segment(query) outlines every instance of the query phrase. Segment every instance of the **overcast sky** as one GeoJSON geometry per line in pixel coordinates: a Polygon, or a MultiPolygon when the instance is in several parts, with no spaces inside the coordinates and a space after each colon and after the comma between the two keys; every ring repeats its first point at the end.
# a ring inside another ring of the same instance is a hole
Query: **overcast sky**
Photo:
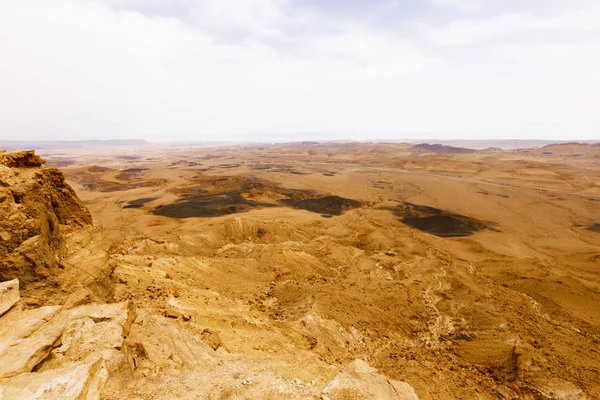
{"type": "Polygon", "coordinates": [[[0,0],[0,139],[61,140],[140,138],[152,140],[257,140],[417,138],[503,138],[600,139],[600,0],[0,0]]]}

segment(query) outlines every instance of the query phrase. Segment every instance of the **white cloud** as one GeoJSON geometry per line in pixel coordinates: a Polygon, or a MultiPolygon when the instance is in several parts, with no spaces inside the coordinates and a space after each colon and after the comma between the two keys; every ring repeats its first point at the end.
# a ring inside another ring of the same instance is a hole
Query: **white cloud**
{"type": "Polygon", "coordinates": [[[568,30],[578,32],[587,32],[600,31],[600,6],[593,6],[586,9],[571,10],[554,16],[537,16],[525,13],[516,13],[501,15],[486,19],[468,19],[458,20],[442,26],[422,25],[423,32],[432,43],[439,45],[457,45],[477,43],[492,39],[518,36],[528,32],[533,32],[559,30],[568,30]]]}
{"type": "Polygon", "coordinates": [[[437,6],[452,7],[468,10],[480,10],[483,8],[484,4],[483,0],[426,0],[429,2],[437,6]]]}
{"type": "Polygon", "coordinates": [[[356,30],[326,37],[313,39],[314,48],[320,56],[326,59],[334,59],[343,60],[352,64],[364,74],[376,74],[391,75],[414,72],[431,66],[436,62],[431,58],[427,57],[409,42],[386,34],[355,29],[356,30]]]}
{"type": "Polygon", "coordinates": [[[501,54],[509,58],[521,61],[525,60],[544,63],[544,65],[549,65],[546,63],[560,63],[575,66],[589,64],[597,65],[600,61],[600,41],[596,42],[570,43],[546,43],[534,45],[505,45],[498,48],[501,54]]]}
{"type": "Polygon", "coordinates": [[[297,131],[318,129],[330,105],[337,103],[336,109],[378,80],[417,71],[428,66],[428,58],[406,40],[372,31],[367,27],[343,24],[343,29],[320,37],[306,33],[285,38],[293,44],[291,49],[279,48],[259,39],[264,34],[269,34],[288,19],[286,3],[265,0],[261,6],[255,7],[244,1],[227,4],[238,12],[231,14],[211,1],[204,2],[215,25],[250,28],[259,36],[229,43],[224,42],[203,24],[193,26],[172,18],[150,17],[140,13],[111,7],[104,1],[22,0],[0,4],[0,43],[5,61],[0,64],[0,85],[5,91],[0,101],[3,111],[0,121],[3,132],[24,132],[37,137],[45,135],[76,137],[80,135],[105,136],[189,136],[222,133],[297,131]]]}
{"type": "Polygon", "coordinates": [[[206,0],[197,2],[193,8],[193,14],[197,22],[204,27],[210,27],[217,30],[240,29],[245,30],[259,35],[280,37],[284,35],[280,30],[280,26],[285,23],[291,23],[287,9],[289,5],[287,1],[279,0],[206,0]]]}
{"type": "MultiPolygon", "coordinates": [[[[487,132],[509,136],[543,135],[543,130],[527,129],[556,123],[557,132],[570,133],[574,126],[584,127],[581,137],[597,135],[600,83],[598,77],[599,61],[592,57],[583,65],[549,63],[539,75],[540,61],[569,50],[538,46],[532,43],[504,43],[484,56],[481,47],[454,60],[441,50],[437,55],[418,47],[399,27],[369,26],[359,18],[336,17],[316,8],[300,7],[291,0],[34,0],[0,1],[0,110],[0,139],[36,139],[123,138],[220,140],[225,139],[288,139],[298,132],[323,132],[333,137],[375,138],[401,132],[461,132],[472,137],[487,132]],[[507,65],[481,64],[485,57],[500,57],[514,69],[504,72],[507,65]],[[577,107],[569,106],[569,99],[578,98],[577,107]],[[550,95],[554,89],[566,97],[550,95]]],[[[470,43],[507,36],[505,24],[515,27],[517,36],[532,17],[514,18],[494,23],[497,19],[470,21],[462,34],[451,33],[451,42],[470,43]]],[[[572,26],[575,18],[580,32],[592,32],[597,20],[582,12],[577,18],[573,12],[550,20],[552,27],[572,26]]],[[[570,53],[570,57],[582,56],[596,47],[583,47],[570,53]]],[[[536,19],[539,29],[545,25],[536,19]]]]}

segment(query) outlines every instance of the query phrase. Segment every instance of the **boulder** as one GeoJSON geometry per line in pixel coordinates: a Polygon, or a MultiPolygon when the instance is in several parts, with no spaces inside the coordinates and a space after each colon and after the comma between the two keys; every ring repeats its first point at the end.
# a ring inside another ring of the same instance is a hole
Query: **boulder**
{"type": "Polygon", "coordinates": [[[111,321],[116,323],[122,328],[123,336],[127,336],[131,328],[131,327],[137,316],[136,310],[134,304],[131,302],[120,302],[122,303],[100,304],[88,304],[80,306],[70,310],[69,318],[72,320],[76,320],[82,318],[89,318],[96,322],[111,321]]]}
{"type": "Polygon", "coordinates": [[[60,342],[55,346],[41,365],[35,370],[43,372],[59,368],[66,362],[79,362],[94,356],[100,356],[104,361],[104,367],[108,375],[127,367],[126,351],[124,342],[136,317],[136,310],[130,302],[112,304],[90,304],[63,311],[66,317],[64,330],[60,342]]]}
{"type": "Polygon", "coordinates": [[[0,154],[0,164],[13,168],[21,168],[40,167],[47,161],[42,158],[36,155],[34,150],[27,150],[23,151],[7,152],[0,154]]]}
{"type": "Polygon", "coordinates": [[[25,372],[30,372],[42,361],[46,358],[52,349],[58,345],[65,327],[64,315],[58,312],[61,307],[43,307],[38,309],[11,313],[2,318],[0,326],[0,378],[10,377],[25,372]]]}
{"type": "Polygon", "coordinates": [[[68,363],[60,368],[42,372],[25,373],[9,379],[0,379],[0,399],[55,400],[72,400],[81,399],[94,400],[100,398],[100,391],[107,377],[101,357],[94,357],[79,363],[68,363]]]}
{"type": "Polygon", "coordinates": [[[344,368],[322,391],[322,399],[327,400],[357,399],[380,400],[419,400],[413,388],[405,382],[389,380],[384,376],[378,373],[376,369],[371,367],[365,362],[361,360],[356,360],[344,368]]]}
{"type": "Polygon", "coordinates": [[[7,348],[13,346],[23,339],[31,336],[42,326],[52,319],[60,311],[60,306],[48,306],[24,311],[18,310],[13,310],[2,317],[0,325],[0,355],[4,353],[7,348]]]}
{"type": "Polygon", "coordinates": [[[221,338],[217,331],[216,332],[210,329],[206,328],[201,334],[201,338],[205,344],[206,343],[209,346],[215,351],[219,349],[218,348],[223,346],[223,343],[221,338]]]}
{"type": "Polygon", "coordinates": [[[107,349],[121,350],[124,345],[124,341],[136,316],[136,312],[131,303],[125,303],[111,304],[91,304],[78,307],[70,311],[70,320],[63,336],[62,345],[54,351],[58,354],[66,355],[70,360],[83,358],[93,354],[98,354],[107,349]]]}
{"type": "Polygon", "coordinates": [[[19,287],[19,283],[18,278],[10,281],[0,283],[0,317],[5,313],[17,303],[20,299],[19,287]]]}
{"type": "Polygon", "coordinates": [[[43,307],[31,310],[11,310],[0,319],[0,399],[98,399],[100,391],[109,375],[115,373],[125,373],[128,365],[124,345],[125,338],[129,333],[136,316],[136,311],[131,302],[112,304],[88,304],[68,310],[58,306],[52,307],[43,307]]]}

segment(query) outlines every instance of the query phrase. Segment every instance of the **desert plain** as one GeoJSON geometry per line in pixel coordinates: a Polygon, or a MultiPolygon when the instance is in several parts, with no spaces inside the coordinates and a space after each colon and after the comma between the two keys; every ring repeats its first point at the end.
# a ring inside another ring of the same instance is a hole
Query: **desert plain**
{"type": "MultiPolygon", "coordinates": [[[[92,216],[92,234],[71,238],[69,263],[93,279],[103,279],[106,302],[132,304],[137,312],[124,340],[129,372],[112,372],[98,396],[108,399],[292,398],[323,399],[369,398],[350,386],[337,390],[330,385],[343,370],[349,375],[367,370],[372,378],[390,382],[398,398],[443,399],[600,399],[600,144],[566,143],[520,149],[474,149],[401,143],[303,142],[288,144],[208,145],[141,145],[38,149],[48,168],[58,168],[92,216]]],[[[25,309],[73,302],[72,270],[66,266],[50,288],[40,279],[22,282],[21,303],[25,309]]]]}

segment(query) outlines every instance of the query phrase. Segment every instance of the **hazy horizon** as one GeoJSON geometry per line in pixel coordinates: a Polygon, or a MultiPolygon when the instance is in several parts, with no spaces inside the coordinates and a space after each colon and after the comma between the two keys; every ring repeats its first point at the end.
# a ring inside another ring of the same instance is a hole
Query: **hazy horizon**
{"type": "Polygon", "coordinates": [[[335,0],[24,0],[0,3],[0,47],[4,55],[0,68],[1,140],[62,140],[143,139],[154,142],[192,141],[283,142],[307,140],[440,140],[599,140],[600,131],[600,4],[591,0],[560,1],[442,0],[373,1],[359,0],[349,4],[335,0]]]}
{"type": "Polygon", "coordinates": [[[496,139],[492,138],[472,139],[451,138],[445,139],[437,139],[432,137],[412,138],[401,137],[396,138],[348,139],[331,139],[299,138],[295,140],[237,140],[233,139],[215,140],[169,140],[127,139],[83,139],[61,140],[52,139],[30,140],[10,140],[0,139],[0,149],[12,150],[23,149],[28,145],[39,145],[43,146],[48,145],[53,147],[73,144],[90,145],[94,144],[108,146],[118,146],[138,144],[151,145],[213,145],[217,146],[270,144],[275,145],[302,143],[317,143],[322,144],[333,143],[354,143],[365,144],[369,143],[410,144],[440,144],[452,146],[467,147],[488,146],[504,146],[508,149],[524,146],[542,146],[550,144],[557,144],[576,143],[589,144],[600,143],[600,140],[592,139],[515,139],[496,139]]]}

